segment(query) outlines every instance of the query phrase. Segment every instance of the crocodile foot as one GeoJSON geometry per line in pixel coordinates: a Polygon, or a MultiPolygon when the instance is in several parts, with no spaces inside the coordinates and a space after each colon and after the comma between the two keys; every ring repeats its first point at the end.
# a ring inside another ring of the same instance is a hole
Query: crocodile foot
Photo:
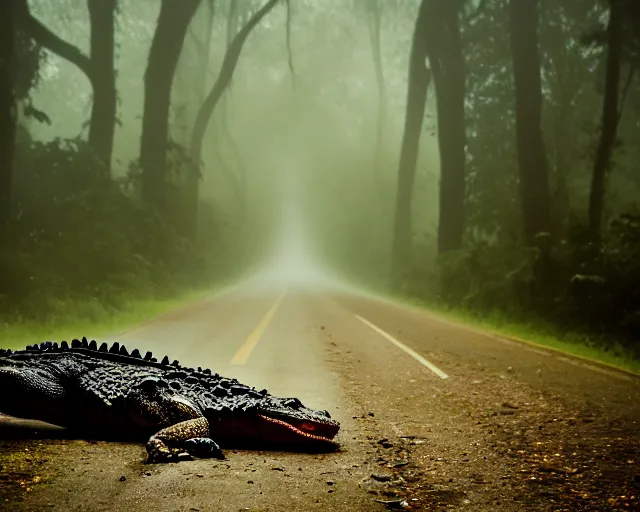
{"type": "Polygon", "coordinates": [[[146,445],[148,455],[146,463],[176,462],[182,460],[192,460],[192,456],[203,458],[213,458],[224,459],[225,457],[220,448],[209,436],[209,424],[205,417],[199,417],[180,422],[162,429],[150,438],[146,445]]]}
{"type": "Polygon", "coordinates": [[[224,454],[216,442],[210,438],[204,437],[197,438],[192,438],[185,441],[184,446],[185,450],[192,456],[200,458],[214,458],[222,460],[226,458],[224,454]]]}
{"type": "Polygon", "coordinates": [[[146,464],[151,464],[173,462],[178,462],[182,460],[192,460],[190,454],[181,448],[169,447],[160,439],[154,437],[149,440],[146,446],[148,454],[147,458],[145,461],[146,464]]]}

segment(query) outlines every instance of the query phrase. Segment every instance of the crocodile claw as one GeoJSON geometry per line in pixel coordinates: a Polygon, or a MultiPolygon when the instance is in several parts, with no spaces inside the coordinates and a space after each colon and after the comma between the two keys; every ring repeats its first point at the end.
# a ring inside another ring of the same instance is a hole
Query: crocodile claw
{"type": "Polygon", "coordinates": [[[166,446],[163,442],[156,438],[151,440],[147,443],[146,447],[148,454],[145,464],[155,464],[173,462],[178,462],[181,460],[192,460],[191,456],[182,449],[166,446]]]}
{"type": "Polygon", "coordinates": [[[202,437],[198,438],[192,438],[184,442],[184,446],[187,452],[191,455],[200,458],[216,458],[222,460],[227,459],[217,443],[209,438],[202,437]]]}

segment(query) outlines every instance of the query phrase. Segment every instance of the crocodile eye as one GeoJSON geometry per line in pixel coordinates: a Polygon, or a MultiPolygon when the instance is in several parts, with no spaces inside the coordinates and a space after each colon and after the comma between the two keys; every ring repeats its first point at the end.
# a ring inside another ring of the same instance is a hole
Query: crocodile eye
{"type": "Polygon", "coordinates": [[[299,409],[304,407],[300,400],[296,398],[289,398],[284,400],[283,404],[287,407],[288,407],[295,409],[299,409]]]}
{"type": "Polygon", "coordinates": [[[145,377],[138,385],[138,386],[141,390],[146,391],[151,391],[157,388],[159,384],[159,380],[155,377],[145,377]]]}

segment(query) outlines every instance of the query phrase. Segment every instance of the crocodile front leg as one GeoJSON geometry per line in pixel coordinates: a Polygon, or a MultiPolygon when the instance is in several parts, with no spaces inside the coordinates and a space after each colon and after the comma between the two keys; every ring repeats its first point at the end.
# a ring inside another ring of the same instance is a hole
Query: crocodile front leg
{"type": "Polygon", "coordinates": [[[210,437],[209,423],[197,406],[184,397],[168,388],[167,383],[157,378],[149,377],[139,383],[129,396],[132,409],[132,418],[141,426],[160,429],[150,437],[146,445],[148,455],[146,463],[156,463],[176,461],[185,454],[203,458],[210,457],[225,458],[219,447],[210,437]]]}
{"type": "Polygon", "coordinates": [[[159,431],[150,438],[146,445],[148,456],[146,463],[153,463],[170,462],[179,459],[180,455],[186,453],[201,458],[213,458],[224,459],[225,457],[220,448],[213,440],[208,437],[210,433],[209,424],[205,417],[199,417],[174,424],[159,431]]]}

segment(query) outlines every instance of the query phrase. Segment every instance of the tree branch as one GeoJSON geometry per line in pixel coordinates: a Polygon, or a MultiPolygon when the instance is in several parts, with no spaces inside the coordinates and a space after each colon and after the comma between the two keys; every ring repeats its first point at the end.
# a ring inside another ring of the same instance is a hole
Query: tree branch
{"type": "Polygon", "coordinates": [[[229,86],[243,47],[246,40],[251,32],[260,22],[273,8],[280,0],[269,0],[254,14],[233,39],[225,54],[220,70],[219,76],[198,112],[195,122],[192,134],[191,149],[191,157],[198,165],[201,159],[202,142],[211,116],[222,96],[224,92],[229,86]]]}
{"type": "Polygon", "coordinates": [[[295,89],[295,74],[294,70],[292,53],[291,42],[291,0],[286,0],[286,42],[288,54],[288,64],[290,71],[292,82],[292,88],[295,89]]]}
{"type": "Polygon", "coordinates": [[[473,21],[481,15],[485,10],[489,2],[489,0],[480,0],[478,6],[473,13],[465,17],[465,21],[468,23],[473,21]]]}
{"type": "Polygon", "coordinates": [[[27,0],[19,0],[17,8],[17,19],[19,24],[27,34],[43,47],[51,52],[73,64],[81,70],[92,83],[93,80],[93,67],[90,58],[86,55],[77,47],[65,41],[50,30],[42,23],[31,14],[27,0]]]}
{"type": "Polygon", "coordinates": [[[623,88],[622,95],[618,111],[617,126],[619,126],[623,113],[624,108],[629,91],[633,81],[634,76],[636,72],[636,66],[634,62],[630,66],[626,81],[623,88]]]}

